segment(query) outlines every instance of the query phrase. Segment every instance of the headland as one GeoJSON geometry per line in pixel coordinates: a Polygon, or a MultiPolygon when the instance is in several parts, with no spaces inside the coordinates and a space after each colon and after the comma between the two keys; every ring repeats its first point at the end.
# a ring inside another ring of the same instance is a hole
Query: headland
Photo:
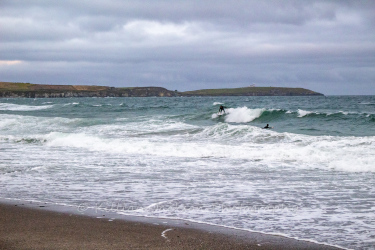
{"type": "Polygon", "coordinates": [[[322,96],[323,94],[302,88],[261,87],[227,88],[229,89],[206,89],[191,91],[180,92],[176,90],[172,91],[161,87],[121,87],[119,88],[104,86],[74,85],[51,85],[26,83],[0,82],[0,97],[11,98],[19,97],[30,98],[56,98],[79,97],[152,97],[201,96],[322,96]]]}
{"type": "Polygon", "coordinates": [[[240,88],[236,88],[216,89],[205,89],[193,91],[182,92],[181,95],[186,96],[323,96],[323,94],[306,89],[302,88],[297,88],[275,87],[244,87],[240,88]]]}

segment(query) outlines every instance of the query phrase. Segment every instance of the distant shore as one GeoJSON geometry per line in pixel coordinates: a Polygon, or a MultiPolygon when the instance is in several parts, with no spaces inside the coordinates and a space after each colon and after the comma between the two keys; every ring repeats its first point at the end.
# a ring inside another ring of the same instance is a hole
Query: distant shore
{"type": "Polygon", "coordinates": [[[296,240],[284,237],[244,231],[215,226],[205,225],[200,226],[199,223],[190,223],[178,220],[154,219],[142,217],[138,220],[134,219],[129,220],[129,216],[122,216],[126,219],[120,219],[121,215],[115,215],[101,211],[95,215],[88,213],[79,214],[77,208],[67,207],[60,208],[60,212],[56,211],[54,207],[48,204],[14,201],[12,202],[0,203],[0,224],[0,249],[340,249],[331,246],[296,240]]]}
{"type": "Polygon", "coordinates": [[[25,83],[0,82],[0,97],[7,98],[58,98],[81,97],[157,97],[198,96],[322,96],[323,94],[302,88],[259,87],[248,87],[240,88],[218,89],[206,89],[191,91],[180,92],[176,90],[172,91],[161,87],[129,87],[119,88],[103,86],[73,85],[49,85],[25,83]]]}

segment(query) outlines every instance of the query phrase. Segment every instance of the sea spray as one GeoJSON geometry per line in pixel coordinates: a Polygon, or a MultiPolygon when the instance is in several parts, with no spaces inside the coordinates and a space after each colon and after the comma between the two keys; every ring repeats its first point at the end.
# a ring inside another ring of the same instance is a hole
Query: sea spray
{"type": "Polygon", "coordinates": [[[226,122],[239,123],[244,123],[252,121],[257,118],[260,117],[265,110],[266,109],[250,109],[246,107],[243,107],[239,108],[230,108],[225,112],[229,113],[226,115],[225,120],[226,122]]]}
{"type": "MultiPolygon", "coordinates": [[[[223,112],[222,111],[221,115],[225,115],[225,121],[231,123],[246,123],[252,121],[257,118],[261,116],[265,109],[250,109],[246,107],[241,107],[239,108],[229,108],[225,109],[225,113],[223,112]]],[[[216,113],[212,115],[213,120],[214,119],[218,117],[218,113],[216,113]]]]}
{"type": "Polygon", "coordinates": [[[33,111],[40,110],[49,109],[53,107],[53,105],[40,105],[36,106],[32,105],[21,105],[9,103],[0,103],[0,110],[9,111],[33,111]]]}

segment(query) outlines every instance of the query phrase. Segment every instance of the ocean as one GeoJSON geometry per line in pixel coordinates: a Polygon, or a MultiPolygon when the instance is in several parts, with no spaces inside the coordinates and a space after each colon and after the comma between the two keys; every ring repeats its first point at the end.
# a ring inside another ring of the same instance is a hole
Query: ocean
{"type": "Polygon", "coordinates": [[[274,234],[324,243],[351,249],[375,249],[375,96],[315,96],[311,97],[218,97],[122,98],[0,99],[0,198],[46,202],[65,205],[73,205],[82,210],[88,207],[129,215],[180,219],[274,234]],[[226,114],[218,116],[219,105],[225,106],[226,114]],[[267,123],[274,129],[262,129],[267,123]]]}

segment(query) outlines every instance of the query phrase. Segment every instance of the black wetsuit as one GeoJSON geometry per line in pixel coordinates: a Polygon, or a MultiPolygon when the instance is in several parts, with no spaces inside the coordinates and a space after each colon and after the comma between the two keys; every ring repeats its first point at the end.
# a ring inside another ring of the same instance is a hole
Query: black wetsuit
{"type": "Polygon", "coordinates": [[[222,111],[225,113],[224,107],[222,106],[220,106],[219,111],[220,114],[222,111]]]}

